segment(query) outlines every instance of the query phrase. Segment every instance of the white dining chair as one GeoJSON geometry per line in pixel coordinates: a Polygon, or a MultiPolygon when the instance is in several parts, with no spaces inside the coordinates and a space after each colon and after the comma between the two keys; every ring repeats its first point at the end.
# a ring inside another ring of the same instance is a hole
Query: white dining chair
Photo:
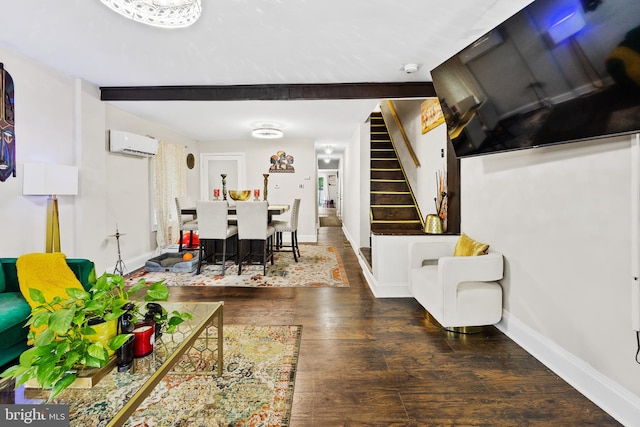
{"type": "Polygon", "coordinates": [[[186,196],[187,197],[176,197],[175,199],[179,229],[179,252],[181,252],[183,248],[183,236],[185,231],[190,232],[189,245],[189,249],[191,249],[193,245],[193,235],[198,229],[198,223],[197,216],[182,214],[181,209],[184,208],[194,207],[195,205],[190,197],[186,196]]]}
{"type": "Polygon", "coordinates": [[[231,237],[236,239],[235,245],[236,251],[234,255],[237,263],[238,261],[238,247],[237,243],[238,229],[237,225],[229,225],[228,220],[228,203],[225,201],[199,201],[195,203],[198,220],[199,237],[200,241],[199,256],[197,274],[200,274],[202,264],[209,258],[215,265],[217,255],[221,255],[222,276],[225,272],[227,257],[227,243],[231,237]],[[219,241],[222,245],[222,252],[216,252],[216,245],[219,241]]]}
{"type": "Polygon", "coordinates": [[[299,207],[301,199],[294,199],[289,220],[288,221],[280,220],[275,220],[270,223],[275,228],[275,238],[276,242],[275,245],[276,251],[292,252],[295,262],[298,262],[298,257],[300,257],[300,252],[298,244],[297,230],[298,226],[299,207]],[[283,233],[287,232],[290,233],[291,241],[291,245],[283,245],[283,233]],[[283,248],[291,248],[291,250],[283,250],[283,248]]]}
{"type": "Polygon", "coordinates": [[[266,275],[267,263],[270,259],[272,266],[274,262],[273,247],[274,241],[273,239],[275,231],[274,227],[268,224],[268,201],[244,201],[236,203],[236,210],[239,244],[239,248],[241,255],[238,267],[238,274],[241,275],[243,262],[247,260],[249,264],[253,264],[253,258],[261,255],[263,270],[263,274],[266,275]],[[252,248],[252,242],[261,242],[262,254],[255,252],[252,248]]]}

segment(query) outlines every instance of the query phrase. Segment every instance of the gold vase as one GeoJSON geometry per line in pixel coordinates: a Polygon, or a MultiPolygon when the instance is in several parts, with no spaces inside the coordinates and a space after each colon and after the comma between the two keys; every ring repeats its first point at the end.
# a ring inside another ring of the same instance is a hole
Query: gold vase
{"type": "Polygon", "coordinates": [[[443,234],[443,228],[441,219],[438,215],[432,214],[428,214],[425,221],[425,225],[424,229],[425,233],[432,234],[443,234]]]}

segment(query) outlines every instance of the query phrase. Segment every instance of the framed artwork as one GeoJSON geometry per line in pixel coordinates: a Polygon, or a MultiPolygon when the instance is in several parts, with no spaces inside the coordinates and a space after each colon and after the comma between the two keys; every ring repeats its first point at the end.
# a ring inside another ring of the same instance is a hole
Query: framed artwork
{"type": "Polygon", "coordinates": [[[445,122],[444,117],[438,98],[427,98],[421,105],[421,116],[422,134],[424,134],[443,123],[445,122]]]}
{"type": "Polygon", "coordinates": [[[0,182],[4,182],[11,176],[16,177],[15,145],[14,120],[14,87],[12,78],[9,73],[5,70],[2,63],[0,63],[0,82],[2,98],[0,100],[0,182]]]}
{"type": "Polygon", "coordinates": [[[269,173],[294,173],[295,169],[293,165],[294,161],[294,156],[286,154],[286,152],[282,151],[278,151],[277,153],[271,156],[270,161],[271,165],[269,169],[269,173]]]}

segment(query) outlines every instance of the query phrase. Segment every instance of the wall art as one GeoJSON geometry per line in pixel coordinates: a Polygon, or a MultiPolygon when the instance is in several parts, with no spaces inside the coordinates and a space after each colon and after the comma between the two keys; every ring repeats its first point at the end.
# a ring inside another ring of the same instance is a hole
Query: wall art
{"type": "Polygon", "coordinates": [[[294,157],[292,155],[288,155],[283,151],[278,151],[277,154],[272,155],[270,159],[271,165],[269,169],[269,173],[294,173],[295,169],[293,165],[294,161],[294,157]]]}
{"type": "Polygon", "coordinates": [[[11,76],[4,68],[3,64],[0,62],[0,78],[1,92],[2,96],[0,100],[0,182],[4,182],[10,177],[16,177],[15,145],[14,120],[14,84],[11,76]]]}

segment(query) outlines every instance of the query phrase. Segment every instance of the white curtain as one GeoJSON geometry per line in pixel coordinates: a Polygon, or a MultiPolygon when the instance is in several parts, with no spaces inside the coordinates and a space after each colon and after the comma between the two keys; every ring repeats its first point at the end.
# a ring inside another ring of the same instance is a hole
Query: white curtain
{"type": "Polygon", "coordinates": [[[185,146],[162,141],[159,144],[158,151],[152,163],[154,178],[154,203],[157,228],[157,243],[159,248],[164,248],[179,240],[179,232],[175,199],[186,195],[186,181],[185,146]]]}

